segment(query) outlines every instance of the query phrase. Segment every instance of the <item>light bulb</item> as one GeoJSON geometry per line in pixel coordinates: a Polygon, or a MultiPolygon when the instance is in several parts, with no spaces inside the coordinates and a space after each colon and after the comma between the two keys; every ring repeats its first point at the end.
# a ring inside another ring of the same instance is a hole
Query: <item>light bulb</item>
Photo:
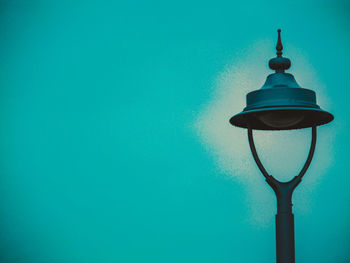
{"type": "Polygon", "coordinates": [[[271,112],[261,113],[258,117],[264,124],[273,128],[281,129],[291,127],[301,122],[304,118],[304,114],[300,112],[290,111],[269,111],[271,112]]]}

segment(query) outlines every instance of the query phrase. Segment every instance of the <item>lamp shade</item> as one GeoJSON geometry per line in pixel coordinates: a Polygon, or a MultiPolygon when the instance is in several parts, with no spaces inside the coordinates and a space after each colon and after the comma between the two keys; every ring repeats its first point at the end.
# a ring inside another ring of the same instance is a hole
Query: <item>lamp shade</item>
{"type": "Polygon", "coordinates": [[[316,102],[316,95],[314,91],[300,87],[292,74],[286,73],[283,70],[290,68],[290,59],[282,57],[282,46],[280,36],[280,30],[278,30],[279,35],[277,45],[277,57],[270,60],[269,64],[270,68],[276,70],[276,72],[268,76],[265,83],[261,89],[248,93],[246,97],[246,106],[243,111],[233,116],[229,121],[232,125],[244,128],[250,128],[258,130],[285,130],[305,128],[322,125],[328,123],[334,119],[332,114],[321,109],[316,102]]]}

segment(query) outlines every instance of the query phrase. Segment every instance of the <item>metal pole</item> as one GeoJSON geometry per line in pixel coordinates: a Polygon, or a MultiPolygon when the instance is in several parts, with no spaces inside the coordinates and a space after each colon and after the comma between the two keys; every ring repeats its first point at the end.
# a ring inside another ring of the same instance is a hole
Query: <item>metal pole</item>
{"type": "Polygon", "coordinates": [[[294,216],[292,212],[292,194],[295,188],[300,182],[296,176],[291,182],[285,183],[281,183],[271,176],[267,181],[272,188],[275,192],[277,199],[276,229],[276,253],[277,263],[295,263],[295,250],[294,227],[294,216]]]}
{"type": "Polygon", "coordinates": [[[294,229],[294,215],[291,213],[280,213],[278,212],[276,216],[276,247],[277,263],[295,263],[295,252],[294,229]]]}

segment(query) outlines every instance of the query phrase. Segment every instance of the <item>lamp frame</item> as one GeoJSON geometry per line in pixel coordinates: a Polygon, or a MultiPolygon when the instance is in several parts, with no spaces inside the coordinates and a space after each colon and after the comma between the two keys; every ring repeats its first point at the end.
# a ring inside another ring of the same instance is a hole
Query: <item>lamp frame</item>
{"type": "Polygon", "coordinates": [[[289,181],[287,182],[281,182],[279,181],[268,173],[260,160],[255,147],[252,128],[248,126],[248,139],[252,155],[259,169],[265,178],[267,182],[276,194],[277,202],[276,227],[276,255],[277,263],[295,263],[295,251],[294,228],[294,216],[292,212],[292,196],[295,189],[300,183],[311,163],[314,153],[316,145],[317,130],[317,126],[312,126],[312,138],[308,156],[304,165],[299,174],[289,181]]]}

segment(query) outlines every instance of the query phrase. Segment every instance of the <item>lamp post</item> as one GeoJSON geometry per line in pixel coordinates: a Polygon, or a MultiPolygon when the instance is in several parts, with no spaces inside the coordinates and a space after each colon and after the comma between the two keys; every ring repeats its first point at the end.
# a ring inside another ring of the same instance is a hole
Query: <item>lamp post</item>
{"type": "Polygon", "coordinates": [[[246,99],[247,105],[242,112],[235,115],[230,119],[230,123],[235,126],[247,129],[250,148],[254,159],[258,167],[268,183],[276,194],[277,200],[276,229],[276,253],[277,263],[295,263],[294,229],[294,217],[292,211],[292,195],[294,190],[301,181],[311,162],[314,153],[316,142],[316,127],[331,122],[334,118],[332,114],[321,109],[316,102],[316,95],[314,91],[302,88],[298,85],[293,75],[285,72],[291,65],[290,59],[282,57],[282,51],[283,47],[281,42],[280,29],[278,29],[277,56],[269,61],[269,67],[276,72],[269,75],[261,89],[254,91],[248,93],[246,99]],[[268,173],[259,159],[254,143],[253,136],[253,130],[282,130],[301,129],[304,128],[312,128],[312,138],[309,153],[306,161],[299,174],[287,182],[280,182],[268,173]]]}

